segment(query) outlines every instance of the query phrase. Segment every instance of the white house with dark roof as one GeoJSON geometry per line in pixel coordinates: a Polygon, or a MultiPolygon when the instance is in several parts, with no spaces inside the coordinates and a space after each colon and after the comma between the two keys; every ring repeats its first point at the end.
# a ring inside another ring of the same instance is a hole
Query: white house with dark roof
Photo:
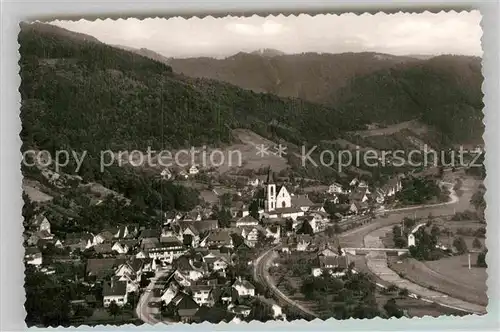
{"type": "Polygon", "coordinates": [[[43,260],[42,258],[42,254],[38,247],[27,247],[25,250],[25,254],[24,259],[26,263],[32,265],[36,266],[40,266],[41,265],[43,260]]]}
{"type": "Polygon", "coordinates": [[[259,221],[253,217],[249,215],[242,217],[237,220],[236,221],[236,227],[256,226],[259,224],[259,221]]]}
{"type": "Polygon", "coordinates": [[[113,277],[110,282],[105,282],[103,286],[103,307],[108,307],[113,301],[119,306],[124,306],[127,302],[127,282],[117,280],[113,277]]]}
{"type": "Polygon", "coordinates": [[[293,207],[298,208],[303,211],[306,212],[315,204],[308,198],[308,195],[293,195],[291,199],[291,203],[293,207]]]}
{"type": "Polygon", "coordinates": [[[248,281],[239,277],[238,278],[233,284],[232,287],[233,288],[237,291],[239,297],[240,296],[249,296],[254,297],[255,295],[255,287],[248,281]]]}
{"type": "Polygon", "coordinates": [[[335,276],[341,276],[345,274],[345,271],[348,267],[348,261],[347,256],[341,256],[323,255],[318,257],[316,260],[316,266],[313,267],[311,272],[314,277],[318,277],[325,273],[329,273],[335,276]]]}
{"type": "Polygon", "coordinates": [[[51,225],[48,219],[43,214],[39,214],[33,219],[32,226],[38,231],[45,231],[49,233],[50,235],[51,231],[51,225]]]}
{"type": "Polygon", "coordinates": [[[336,182],[333,182],[329,187],[327,191],[327,193],[332,194],[340,194],[344,192],[343,186],[340,184],[336,182]]]}

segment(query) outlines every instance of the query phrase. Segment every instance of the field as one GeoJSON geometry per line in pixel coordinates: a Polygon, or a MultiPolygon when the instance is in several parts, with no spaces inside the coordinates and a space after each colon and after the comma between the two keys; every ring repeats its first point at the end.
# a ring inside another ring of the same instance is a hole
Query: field
{"type": "Polygon", "coordinates": [[[404,278],[428,288],[438,290],[443,293],[462,300],[483,305],[487,305],[486,280],[487,276],[486,269],[473,266],[477,258],[477,254],[471,254],[472,269],[468,271],[468,260],[467,255],[455,256],[442,259],[432,262],[421,262],[411,258],[404,259],[401,263],[397,263],[397,258],[390,258],[391,265],[391,269],[399,273],[404,273],[404,278]]]}
{"type": "Polygon", "coordinates": [[[408,129],[418,134],[423,134],[427,132],[427,127],[417,121],[413,120],[411,121],[407,121],[392,125],[387,126],[383,128],[372,129],[370,130],[359,131],[353,132],[362,137],[367,137],[385,135],[389,135],[394,134],[404,129],[408,129]]]}
{"type": "MultiPolygon", "coordinates": [[[[401,308],[406,310],[407,314],[411,317],[423,317],[428,315],[435,317],[442,315],[462,315],[465,313],[413,298],[400,296],[396,293],[390,294],[386,294],[378,288],[376,294],[376,298],[379,308],[383,312],[383,307],[390,298],[395,298],[397,305],[401,308]]],[[[285,286],[285,282],[281,283],[278,288],[291,299],[297,302],[303,306],[319,314],[319,316],[324,318],[327,313],[321,310],[320,306],[317,302],[305,299],[303,294],[300,293],[301,277],[297,276],[291,276],[289,271],[285,278],[296,291],[292,293],[289,288],[285,286]]],[[[368,273],[370,272],[366,264],[364,256],[350,256],[349,260],[355,263],[355,270],[368,273]]],[[[275,271],[278,273],[270,273],[274,283],[277,284],[280,277],[290,269],[290,266],[283,265],[275,271]]],[[[374,282],[387,286],[389,285],[374,275],[374,282]]],[[[315,254],[308,254],[312,258],[315,254]]],[[[303,256],[307,254],[300,254],[303,256]]],[[[278,261],[283,262],[283,260],[278,261]]]]}
{"type": "Polygon", "coordinates": [[[53,199],[53,197],[41,191],[41,186],[39,182],[23,178],[23,182],[22,187],[23,191],[28,195],[31,201],[36,202],[44,202],[49,201],[53,199]]]}

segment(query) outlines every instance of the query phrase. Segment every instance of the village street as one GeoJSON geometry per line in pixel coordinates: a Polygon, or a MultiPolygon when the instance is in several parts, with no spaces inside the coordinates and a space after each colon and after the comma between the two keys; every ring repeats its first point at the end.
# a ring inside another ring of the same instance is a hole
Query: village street
{"type": "Polygon", "coordinates": [[[160,313],[160,309],[156,307],[152,307],[148,304],[151,302],[156,302],[160,300],[160,298],[155,296],[154,288],[156,287],[157,283],[163,276],[167,275],[171,271],[168,269],[161,269],[156,272],[154,277],[152,278],[150,283],[145,290],[141,296],[137,305],[136,310],[137,317],[138,317],[144,322],[151,325],[154,325],[160,322],[166,323],[168,322],[158,320],[155,316],[160,313]]]}

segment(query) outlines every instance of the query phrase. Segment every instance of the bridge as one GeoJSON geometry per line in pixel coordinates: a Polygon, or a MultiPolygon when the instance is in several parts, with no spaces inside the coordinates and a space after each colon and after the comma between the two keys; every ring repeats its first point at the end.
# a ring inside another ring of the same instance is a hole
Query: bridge
{"type": "Polygon", "coordinates": [[[368,253],[369,252],[387,252],[385,253],[392,252],[390,253],[395,252],[399,256],[404,255],[402,254],[408,253],[409,250],[406,248],[387,248],[379,247],[375,248],[365,247],[362,247],[358,248],[344,248],[342,249],[343,251],[352,255],[364,255],[368,253]]]}

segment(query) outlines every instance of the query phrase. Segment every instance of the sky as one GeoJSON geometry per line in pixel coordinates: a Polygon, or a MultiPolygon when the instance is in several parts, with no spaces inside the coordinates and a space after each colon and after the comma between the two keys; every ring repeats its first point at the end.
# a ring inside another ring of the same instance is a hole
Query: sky
{"type": "Polygon", "coordinates": [[[481,42],[482,30],[480,26],[481,16],[479,10],[470,12],[410,13],[363,15],[348,14],[336,15],[322,15],[276,16],[260,17],[255,15],[251,17],[197,18],[184,19],[179,17],[167,19],[157,18],[141,20],[131,19],[84,21],[55,21],[51,23],[70,30],[92,35],[104,43],[139,48],[147,48],[168,57],[182,58],[204,56],[220,58],[230,56],[239,52],[250,52],[264,48],[271,48],[291,54],[306,52],[331,53],[356,52],[377,52],[398,55],[423,54],[427,55],[454,54],[482,56],[481,42]]]}

